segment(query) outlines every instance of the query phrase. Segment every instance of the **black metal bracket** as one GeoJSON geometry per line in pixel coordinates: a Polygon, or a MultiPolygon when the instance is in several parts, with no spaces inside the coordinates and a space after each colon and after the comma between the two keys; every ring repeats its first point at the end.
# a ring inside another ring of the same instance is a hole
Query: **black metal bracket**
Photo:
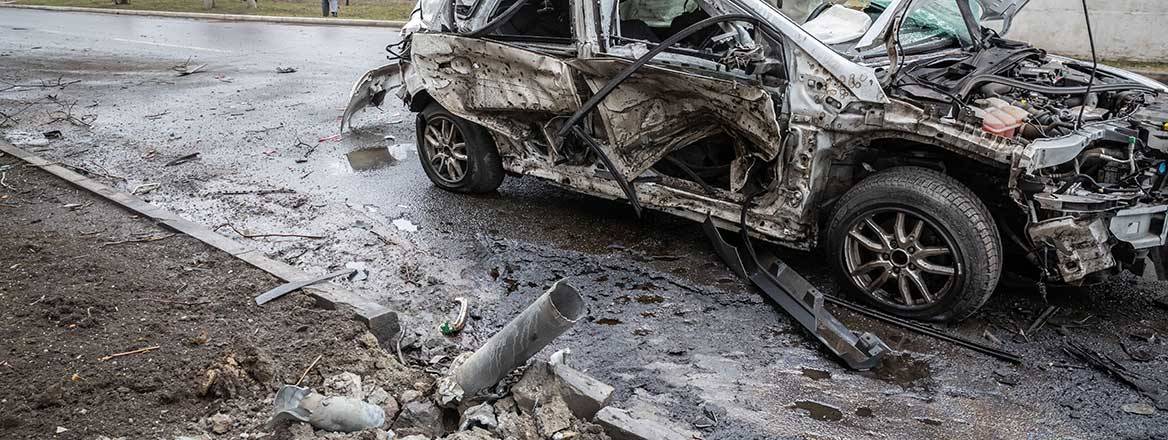
{"type": "Polygon", "coordinates": [[[849,329],[824,308],[824,295],[804,278],[778,259],[769,270],[761,265],[752,251],[745,260],[738,249],[724,240],[711,217],[707,216],[703,228],[718,254],[734,272],[752,282],[785,311],[851,368],[863,371],[878,366],[883,356],[892,350],[878,337],[869,332],[857,333],[849,329]]]}

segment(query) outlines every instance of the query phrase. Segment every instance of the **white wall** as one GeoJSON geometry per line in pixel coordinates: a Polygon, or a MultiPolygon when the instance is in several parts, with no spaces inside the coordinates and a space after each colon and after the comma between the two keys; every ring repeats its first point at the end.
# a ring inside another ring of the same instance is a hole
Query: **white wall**
{"type": "MultiPolygon", "coordinates": [[[[1101,58],[1157,62],[1168,62],[1168,0],[1087,0],[1098,53],[1101,58]]],[[[1051,52],[1080,57],[1089,57],[1090,50],[1081,0],[1032,0],[1016,18],[1008,35],[1012,39],[1025,41],[1051,52]]]]}

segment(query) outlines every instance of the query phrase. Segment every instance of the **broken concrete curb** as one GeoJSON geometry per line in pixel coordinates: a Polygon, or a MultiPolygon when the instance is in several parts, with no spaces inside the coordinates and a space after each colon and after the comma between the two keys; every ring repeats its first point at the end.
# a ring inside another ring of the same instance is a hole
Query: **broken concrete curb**
{"type": "Polygon", "coordinates": [[[270,16],[208,13],[117,9],[39,5],[10,4],[0,3],[0,7],[22,9],[42,10],[64,12],[79,12],[121,15],[150,16],[193,19],[243,21],[295,24],[386,27],[397,28],[404,26],[404,21],[362,19],[270,16]]]}
{"type": "Polygon", "coordinates": [[[614,407],[605,407],[598,412],[595,422],[604,427],[608,435],[614,440],[686,440],[695,438],[693,433],[679,431],[653,421],[635,417],[629,411],[614,407]]]}
{"type": "MultiPolygon", "coordinates": [[[[291,265],[271,259],[251,249],[200,224],[184,219],[173,213],[148,203],[137,196],[117,190],[15,146],[0,139],[0,151],[11,155],[66,181],[136,213],[154,219],[166,227],[187,235],[285,281],[308,279],[310,275],[291,265]]],[[[342,307],[352,308],[356,318],[365,324],[384,346],[393,340],[400,330],[398,318],[395,312],[364,298],[338,285],[323,283],[303,288],[324,308],[335,309],[342,307]]]]}

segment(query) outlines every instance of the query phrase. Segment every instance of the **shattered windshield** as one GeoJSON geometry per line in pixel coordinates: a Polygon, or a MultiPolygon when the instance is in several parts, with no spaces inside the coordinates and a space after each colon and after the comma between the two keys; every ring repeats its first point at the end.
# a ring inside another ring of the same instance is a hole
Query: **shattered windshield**
{"type": "MultiPolygon", "coordinates": [[[[964,22],[957,1],[968,1],[975,17],[981,16],[981,8],[979,2],[972,0],[914,0],[905,15],[899,34],[901,44],[907,46],[937,39],[955,39],[963,45],[972,44],[972,37],[964,22]]],[[[886,9],[892,0],[872,0],[871,5],[886,9]]]]}

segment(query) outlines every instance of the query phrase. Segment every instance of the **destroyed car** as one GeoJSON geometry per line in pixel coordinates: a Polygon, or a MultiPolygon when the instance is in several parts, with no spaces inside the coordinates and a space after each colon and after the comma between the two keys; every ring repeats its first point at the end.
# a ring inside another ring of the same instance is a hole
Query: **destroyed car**
{"type": "Polygon", "coordinates": [[[341,128],[365,105],[378,105],[392,92],[417,114],[418,155],[429,178],[440,188],[458,192],[492,192],[508,174],[534,176],[576,192],[629,201],[638,212],[645,207],[696,220],[711,218],[722,228],[746,230],[771,242],[801,250],[822,249],[843,284],[883,311],[916,319],[959,320],[975,312],[996,289],[1006,260],[1023,262],[1035,282],[1080,285],[1098,282],[1123,270],[1142,272],[1147,264],[1157,265],[1163,278],[1168,208],[1168,102],[1165,85],[1129,72],[1058,56],[1004,37],[1025,0],[851,0],[814,7],[806,21],[794,22],[780,7],[763,0],[421,0],[392,53],[395,62],[366,74],[355,86],[341,128]]]}

